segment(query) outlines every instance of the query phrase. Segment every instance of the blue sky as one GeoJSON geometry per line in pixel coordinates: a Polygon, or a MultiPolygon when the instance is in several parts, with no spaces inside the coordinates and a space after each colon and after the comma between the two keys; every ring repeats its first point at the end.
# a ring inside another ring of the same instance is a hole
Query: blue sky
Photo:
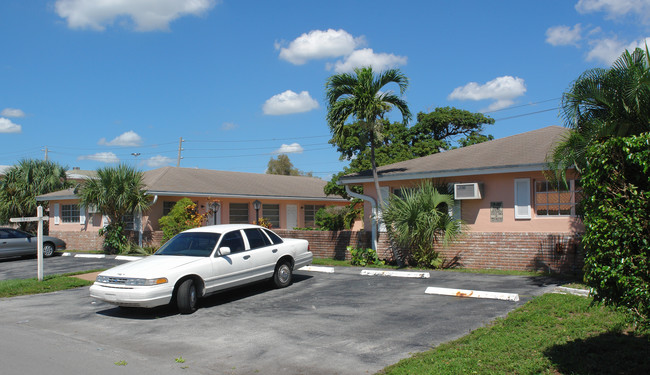
{"type": "Polygon", "coordinates": [[[376,69],[399,68],[411,79],[405,98],[414,115],[443,105],[487,113],[498,121],[486,131],[499,138],[551,125],[562,125],[557,108],[560,96],[580,73],[592,67],[608,67],[624,49],[642,45],[650,34],[650,0],[440,1],[374,1],[116,0],[3,0],[0,4],[0,165],[11,165],[23,158],[44,158],[46,147],[50,159],[70,168],[93,169],[123,161],[144,170],[177,163],[179,140],[183,138],[181,166],[245,172],[263,173],[270,158],[284,151],[297,168],[327,179],[346,165],[329,143],[324,87],[327,76],[369,64],[376,69]]]}

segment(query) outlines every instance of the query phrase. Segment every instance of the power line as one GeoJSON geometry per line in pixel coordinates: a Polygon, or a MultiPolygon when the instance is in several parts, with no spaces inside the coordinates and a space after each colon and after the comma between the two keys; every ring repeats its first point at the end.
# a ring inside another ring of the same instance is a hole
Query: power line
{"type": "Polygon", "coordinates": [[[542,113],[557,110],[559,110],[559,107],[554,107],[556,108],[552,108],[523,114],[506,117],[505,118],[495,119],[495,121],[500,121],[527,116],[542,113]]]}

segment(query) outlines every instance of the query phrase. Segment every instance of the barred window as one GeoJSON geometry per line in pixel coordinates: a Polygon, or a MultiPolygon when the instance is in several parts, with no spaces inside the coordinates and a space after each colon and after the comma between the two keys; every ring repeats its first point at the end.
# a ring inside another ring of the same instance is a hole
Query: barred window
{"type": "Polygon", "coordinates": [[[61,219],[63,223],[80,223],[80,212],[79,205],[75,204],[66,205],[64,204],[61,209],[61,219]]]}
{"type": "Polygon", "coordinates": [[[263,217],[269,220],[273,228],[280,228],[280,204],[263,204],[262,211],[263,209],[263,217]]]}
{"type": "Polygon", "coordinates": [[[164,201],[163,204],[163,216],[165,216],[169,214],[177,202],[175,201],[164,201]]]}
{"type": "Polygon", "coordinates": [[[315,215],[318,210],[325,207],[324,205],[305,205],[304,208],[304,226],[308,228],[311,228],[315,227],[315,215]]]}
{"type": "Polygon", "coordinates": [[[232,224],[245,224],[249,223],[249,212],[248,203],[229,203],[229,222],[232,224]]]}
{"type": "Polygon", "coordinates": [[[567,186],[563,183],[554,183],[547,181],[535,181],[535,207],[537,216],[576,216],[576,205],[582,198],[582,189],[578,180],[572,180],[567,182],[567,186]]]}

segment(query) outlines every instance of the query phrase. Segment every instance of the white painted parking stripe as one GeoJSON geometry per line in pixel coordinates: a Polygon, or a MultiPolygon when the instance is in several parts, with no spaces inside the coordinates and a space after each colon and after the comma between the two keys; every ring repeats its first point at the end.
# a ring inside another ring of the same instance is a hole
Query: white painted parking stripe
{"type": "Polygon", "coordinates": [[[515,301],[519,301],[519,297],[518,294],[510,293],[493,292],[485,291],[481,291],[458,289],[448,288],[432,287],[428,287],[425,291],[426,294],[432,294],[452,296],[462,297],[479,298],[495,299],[502,300],[515,301]]]}
{"type": "Polygon", "coordinates": [[[75,257],[86,258],[106,258],[106,255],[104,254],[76,254],[75,257]]]}
{"type": "Polygon", "coordinates": [[[426,272],[418,272],[396,271],[374,270],[362,270],[360,275],[367,276],[386,276],[395,277],[418,278],[430,278],[430,273],[426,272]]]}
{"type": "Polygon", "coordinates": [[[317,272],[328,273],[333,273],[335,272],[333,267],[329,267],[311,266],[305,266],[301,268],[298,270],[307,271],[317,272]]]}
{"type": "Polygon", "coordinates": [[[72,254],[68,252],[65,252],[61,255],[64,256],[72,256],[72,254]]]}
{"type": "Polygon", "coordinates": [[[119,255],[114,259],[119,260],[134,261],[136,260],[143,259],[142,257],[134,256],[129,256],[119,255]]]}

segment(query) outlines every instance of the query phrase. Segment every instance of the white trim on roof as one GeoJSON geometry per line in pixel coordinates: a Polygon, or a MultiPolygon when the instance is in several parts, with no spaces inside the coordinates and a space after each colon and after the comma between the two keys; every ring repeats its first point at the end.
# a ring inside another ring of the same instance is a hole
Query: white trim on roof
{"type": "Polygon", "coordinates": [[[258,199],[294,200],[319,201],[329,201],[346,202],[348,201],[342,198],[322,197],[285,196],[263,195],[230,194],[218,193],[206,193],[184,192],[153,191],[152,191],[147,191],[147,194],[153,195],[166,196],[198,197],[233,198],[258,199]]]}
{"type": "MultiPolygon", "coordinates": [[[[535,171],[543,171],[547,164],[530,164],[532,165],[508,166],[490,167],[452,170],[443,171],[409,172],[393,174],[384,176],[379,176],[378,181],[394,181],[418,179],[435,178],[455,177],[473,175],[481,175],[505,173],[530,172],[535,171]]],[[[373,180],[372,176],[367,177],[342,177],[339,181],[340,184],[354,184],[372,182],[373,180]]]]}

